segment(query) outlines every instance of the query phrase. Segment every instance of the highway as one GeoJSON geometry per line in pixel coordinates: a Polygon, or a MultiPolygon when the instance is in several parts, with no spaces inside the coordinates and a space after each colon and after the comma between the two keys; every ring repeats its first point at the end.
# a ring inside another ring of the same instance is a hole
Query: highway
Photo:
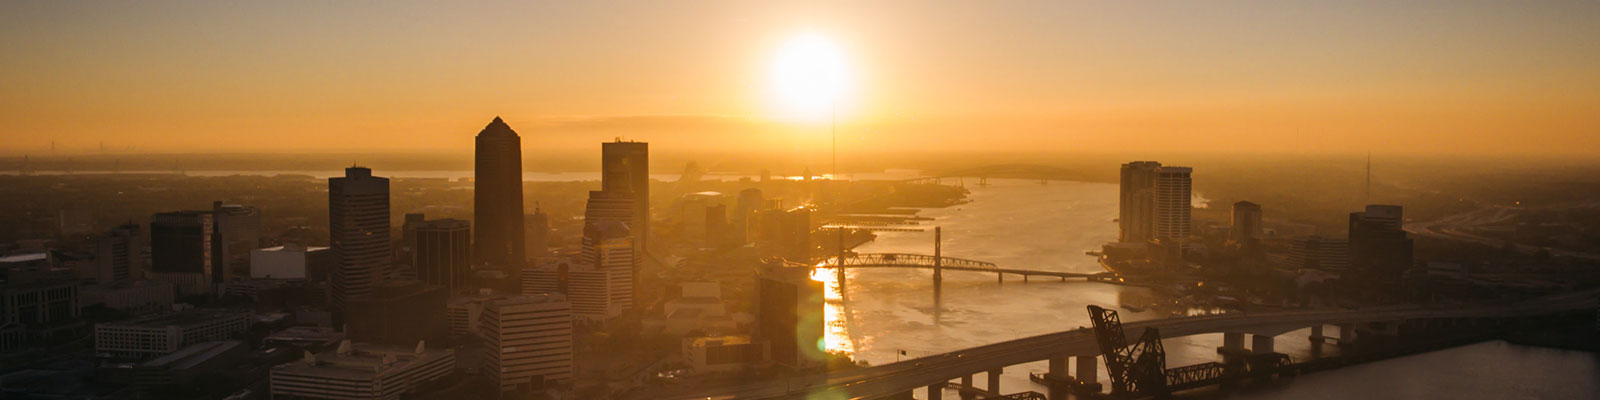
{"type": "MultiPolygon", "coordinates": [[[[868,368],[773,380],[688,393],[673,393],[685,388],[664,388],[650,391],[649,398],[680,399],[734,398],[745,399],[867,399],[887,396],[972,374],[1055,357],[1099,354],[1092,330],[1078,329],[1003,342],[868,368]]],[[[1333,309],[1260,313],[1236,313],[1207,316],[1173,318],[1123,323],[1125,331],[1133,341],[1148,327],[1158,327],[1165,339],[1199,334],[1231,332],[1278,334],[1315,325],[1397,321],[1446,318],[1494,318],[1536,315],[1576,309],[1594,309],[1599,291],[1587,291],[1545,297],[1512,304],[1491,304],[1445,307],[1402,306],[1360,309],[1333,309]]],[[[1061,310],[1061,312],[1086,312],[1082,310],[1061,310]]]]}

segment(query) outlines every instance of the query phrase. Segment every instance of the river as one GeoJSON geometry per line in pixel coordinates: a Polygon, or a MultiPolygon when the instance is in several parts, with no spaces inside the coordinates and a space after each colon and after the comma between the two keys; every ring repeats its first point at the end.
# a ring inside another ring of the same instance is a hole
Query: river
{"type": "MultiPolygon", "coordinates": [[[[1019,338],[1089,326],[1086,304],[1120,309],[1124,322],[1165,317],[1163,313],[1122,310],[1120,304],[1144,304],[1157,300],[1149,289],[1079,281],[1059,282],[1036,280],[1027,284],[1012,276],[1001,285],[991,273],[945,272],[942,310],[935,319],[932,295],[931,271],[911,269],[858,269],[847,271],[849,306],[829,302],[828,349],[850,353],[854,359],[876,365],[1019,338]]],[[[1102,272],[1095,259],[1083,253],[1117,237],[1118,186],[1114,184],[991,179],[988,186],[969,185],[971,202],[954,207],[925,210],[919,215],[934,218],[922,225],[943,227],[943,255],[993,262],[1006,267],[1073,272],[1102,272]]],[[[1571,378],[1594,385],[1597,359],[1565,354],[1509,350],[1504,345],[1472,346],[1417,356],[1464,360],[1453,364],[1422,364],[1407,358],[1309,375],[1278,390],[1247,391],[1226,395],[1250,399],[1307,398],[1299,380],[1328,399],[1450,397],[1384,390],[1388,382],[1423,380],[1408,387],[1470,387],[1479,382],[1516,382],[1522,375],[1537,374],[1571,378]],[[1534,370],[1485,367],[1497,362],[1519,365],[1549,365],[1534,370]],[[1439,373],[1410,375],[1392,373],[1430,365],[1439,373]],[[1365,380],[1374,368],[1389,371],[1389,379],[1365,380]]],[[[1220,333],[1164,340],[1170,367],[1217,360],[1216,347],[1222,344],[1220,333]]],[[[927,232],[882,232],[876,240],[855,249],[864,253],[932,253],[932,229],[927,232]]],[[[1047,367],[1044,361],[1008,367],[1002,376],[1003,392],[1045,389],[1028,381],[1028,372],[1043,372],[1047,367]]],[[[1307,328],[1277,337],[1276,349],[1299,361],[1313,356],[1307,328]]],[[[1535,391],[1512,384],[1499,391],[1468,392],[1494,398],[1528,398],[1525,393],[1565,393],[1535,391]]],[[[828,283],[830,296],[836,297],[831,273],[817,276],[828,283]]],[[[1101,383],[1109,383],[1104,366],[1099,369],[1101,383]]],[[[1337,349],[1329,344],[1320,352],[1336,355],[1337,349]]]]}

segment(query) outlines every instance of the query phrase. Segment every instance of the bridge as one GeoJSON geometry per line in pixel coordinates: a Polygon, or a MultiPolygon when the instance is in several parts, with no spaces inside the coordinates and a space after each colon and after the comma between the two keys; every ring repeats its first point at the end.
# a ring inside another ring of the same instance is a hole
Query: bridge
{"type": "MultiPolygon", "coordinates": [[[[1099,350],[1095,332],[1086,328],[1013,340],[867,368],[817,373],[685,393],[672,393],[674,389],[653,390],[648,397],[670,399],[745,398],[758,399],[858,399],[909,398],[908,393],[915,388],[928,387],[930,400],[942,400],[943,389],[953,379],[961,379],[964,387],[970,387],[975,374],[986,373],[988,393],[1000,393],[999,378],[1005,367],[1039,361],[1049,361],[1048,377],[1069,380],[1068,365],[1076,361],[1076,376],[1097,377],[1099,350]]],[[[1224,333],[1224,348],[1218,351],[1243,351],[1244,335],[1253,336],[1251,352],[1272,352],[1275,336],[1307,327],[1313,328],[1313,340],[1321,339],[1324,325],[1337,327],[1339,341],[1348,341],[1359,335],[1390,335],[1403,323],[1465,323],[1469,321],[1530,317],[1576,310],[1594,311],[1600,291],[1592,290],[1551,296],[1511,303],[1502,302],[1445,307],[1399,306],[1359,309],[1331,309],[1254,313],[1241,313],[1160,319],[1123,323],[1130,341],[1137,341],[1144,328],[1158,328],[1166,338],[1224,333]]],[[[1049,399],[1063,398],[1063,394],[1051,393],[1049,399]]],[[[1094,377],[1082,383],[1099,385],[1094,377]]],[[[1080,312],[1075,309],[1061,312],[1080,312]]]]}
{"type": "MultiPolygon", "coordinates": [[[[1109,272],[1095,273],[1082,273],[1006,268],[1002,268],[993,263],[961,258],[902,253],[872,253],[858,254],[852,253],[844,256],[844,266],[849,269],[860,268],[902,268],[931,269],[938,268],[945,271],[965,271],[994,273],[1001,277],[1001,282],[1006,274],[1021,276],[1026,280],[1030,277],[1039,276],[1063,279],[1074,278],[1105,279],[1113,276],[1109,272]]],[[[827,263],[816,266],[816,268],[834,268],[838,263],[836,258],[827,263]]]]}
{"type": "Polygon", "coordinates": [[[845,269],[858,268],[901,268],[932,269],[934,307],[936,315],[942,307],[942,290],[943,272],[947,270],[992,273],[996,274],[998,284],[1004,284],[1006,274],[1021,276],[1025,284],[1034,276],[1056,278],[1063,282],[1070,278],[1083,278],[1092,281],[1119,283],[1119,279],[1109,272],[1093,273],[1079,273],[1011,268],[1002,268],[993,263],[975,260],[942,256],[942,228],[935,226],[934,231],[934,255],[899,253],[852,253],[844,250],[842,230],[846,227],[841,227],[839,254],[827,262],[814,264],[812,268],[833,268],[842,298],[849,299],[844,292],[846,279],[845,269]]]}

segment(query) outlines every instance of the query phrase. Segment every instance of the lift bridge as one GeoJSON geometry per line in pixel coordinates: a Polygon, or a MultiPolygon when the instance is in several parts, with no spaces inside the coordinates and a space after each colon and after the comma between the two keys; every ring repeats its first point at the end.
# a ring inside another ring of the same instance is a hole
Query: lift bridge
{"type": "Polygon", "coordinates": [[[1093,326],[1112,384],[1112,396],[1126,398],[1135,398],[1166,395],[1172,392],[1239,380],[1253,376],[1266,376],[1287,370],[1291,363],[1287,355],[1279,353],[1264,353],[1228,357],[1224,363],[1212,362],[1167,369],[1164,350],[1159,332],[1156,328],[1146,328],[1136,343],[1129,345],[1117,312],[1089,304],[1088,309],[1093,326]]]}

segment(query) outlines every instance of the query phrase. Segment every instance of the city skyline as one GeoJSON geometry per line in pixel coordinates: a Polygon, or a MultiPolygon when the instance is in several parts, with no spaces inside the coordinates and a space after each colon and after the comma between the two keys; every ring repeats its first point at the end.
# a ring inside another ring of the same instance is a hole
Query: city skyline
{"type": "Polygon", "coordinates": [[[211,3],[156,0],[138,3],[0,3],[0,51],[0,140],[0,399],[524,399],[528,400],[893,399],[1570,399],[1600,394],[1600,137],[1600,57],[1600,3],[1579,1],[1422,3],[1237,1],[1198,3],[910,2],[559,2],[211,3]]]}

